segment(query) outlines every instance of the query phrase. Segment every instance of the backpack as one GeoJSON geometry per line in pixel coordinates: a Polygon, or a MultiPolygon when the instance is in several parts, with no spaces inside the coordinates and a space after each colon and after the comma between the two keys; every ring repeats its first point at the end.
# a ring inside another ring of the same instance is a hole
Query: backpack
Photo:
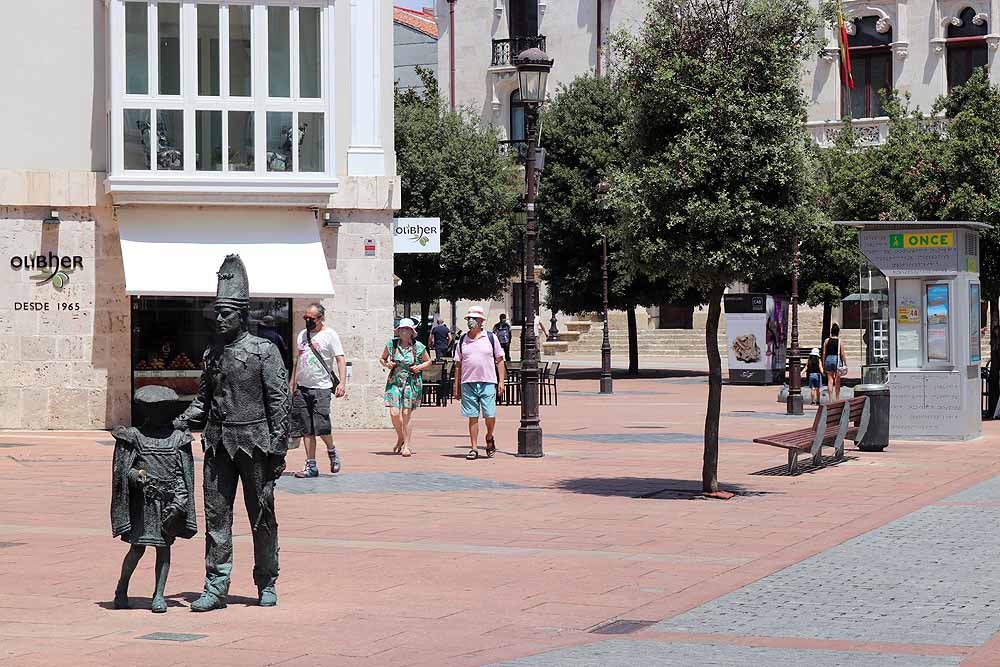
{"type": "MultiPolygon", "coordinates": [[[[495,352],[496,338],[493,332],[487,329],[485,332],[486,333],[491,346],[491,354],[495,352]]],[[[460,354],[463,354],[463,344],[468,334],[462,334],[458,341],[457,346],[460,354]]],[[[496,384],[499,384],[499,371],[496,364],[496,360],[494,357],[494,367],[497,380],[496,384]]]]}

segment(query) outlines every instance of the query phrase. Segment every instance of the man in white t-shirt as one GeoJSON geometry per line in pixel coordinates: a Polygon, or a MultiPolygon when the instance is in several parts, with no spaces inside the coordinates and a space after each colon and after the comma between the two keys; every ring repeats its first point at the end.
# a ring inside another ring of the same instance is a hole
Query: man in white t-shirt
{"type": "Polygon", "coordinates": [[[312,303],[304,313],[305,328],[298,334],[290,384],[292,406],[290,418],[290,436],[296,441],[292,447],[297,447],[301,438],[305,439],[306,460],[304,470],[294,473],[297,478],[315,478],[319,476],[316,460],[316,436],[320,437],[326,445],[332,473],[339,473],[341,463],[331,436],[331,396],[342,397],[346,394],[346,361],[340,338],[333,329],[324,325],[325,309],[320,303],[312,303]],[[334,360],[337,367],[335,377],[333,370],[334,360]]]}

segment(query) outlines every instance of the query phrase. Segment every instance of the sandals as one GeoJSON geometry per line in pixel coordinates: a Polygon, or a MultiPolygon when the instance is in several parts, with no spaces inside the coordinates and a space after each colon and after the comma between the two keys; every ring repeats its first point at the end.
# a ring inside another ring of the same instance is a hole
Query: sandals
{"type": "Polygon", "coordinates": [[[402,450],[405,445],[405,441],[398,441],[393,450],[394,455],[395,454],[400,454],[402,450]]]}
{"type": "Polygon", "coordinates": [[[471,448],[469,452],[465,458],[468,460],[475,460],[479,457],[477,448],[471,448]]]}
{"type": "Polygon", "coordinates": [[[404,442],[399,453],[404,457],[410,457],[412,453],[408,447],[404,442]]]}
{"type": "Polygon", "coordinates": [[[493,458],[496,451],[495,439],[491,436],[486,438],[486,452],[487,458],[493,458]]]}

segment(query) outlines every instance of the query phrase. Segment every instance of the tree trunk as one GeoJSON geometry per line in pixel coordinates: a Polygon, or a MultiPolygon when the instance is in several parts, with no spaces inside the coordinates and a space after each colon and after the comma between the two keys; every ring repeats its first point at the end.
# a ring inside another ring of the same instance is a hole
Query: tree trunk
{"type": "Polygon", "coordinates": [[[421,301],[421,320],[418,327],[418,340],[424,342],[428,340],[429,334],[427,326],[429,315],[430,305],[430,301],[421,301]]]}
{"type": "Polygon", "coordinates": [[[629,305],[627,308],[627,323],[629,346],[629,360],[628,375],[635,376],[639,375],[639,363],[638,340],[636,313],[636,305],[629,305]]]}
{"type": "Polygon", "coordinates": [[[827,299],[823,304],[823,313],[821,335],[819,343],[821,345],[824,340],[829,337],[830,333],[832,316],[832,303],[827,299]]]}
{"type": "Polygon", "coordinates": [[[1000,304],[1000,300],[994,298],[989,300],[990,342],[990,356],[988,385],[987,418],[992,419],[996,411],[997,404],[1000,399],[1000,340],[997,340],[999,330],[997,325],[1000,324],[1000,313],[997,308],[1000,304]]]}
{"type": "Polygon", "coordinates": [[[709,296],[709,308],[706,326],[706,349],[709,367],[709,393],[705,420],[702,483],[703,493],[715,493],[719,491],[718,483],[719,429],[722,386],[721,360],[718,342],[718,335],[724,287],[714,287],[709,296]]]}

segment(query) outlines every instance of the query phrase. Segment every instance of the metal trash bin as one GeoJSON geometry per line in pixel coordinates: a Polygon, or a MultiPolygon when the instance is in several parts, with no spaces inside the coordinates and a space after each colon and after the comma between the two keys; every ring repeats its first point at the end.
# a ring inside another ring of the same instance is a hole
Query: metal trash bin
{"type": "Polygon", "coordinates": [[[866,433],[861,441],[856,444],[861,451],[882,451],[889,445],[890,391],[888,384],[864,384],[854,387],[854,397],[867,396],[869,401],[869,421],[866,433]]]}

